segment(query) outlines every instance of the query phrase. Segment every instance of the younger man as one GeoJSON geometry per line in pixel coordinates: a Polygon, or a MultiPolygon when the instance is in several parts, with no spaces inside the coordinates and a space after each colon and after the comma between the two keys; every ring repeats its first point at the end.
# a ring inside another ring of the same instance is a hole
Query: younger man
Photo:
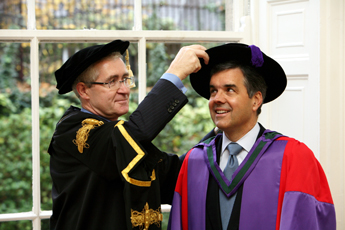
{"type": "Polygon", "coordinates": [[[191,83],[196,92],[209,101],[209,108],[212,119],[215,124],[222,132],[215,136],[213,132],[209,133],[210,138],[196,145],[186,155],[177,181],[169,223],[169,229],[210,230],[255,230],[336,230],[335,211],[328,183],[321,166],[310,149],[303,143],[274,131],[268,130],[258,123],[258,118],[263,103],[267,103],[275,99],[284,91],[287,81],[284,71],[278,63],[260,51],[259,47],[240,44],[227,44],[206,50],[211,60],[206,67],[203,63],[200,71],[190,76],[191,83]]]}

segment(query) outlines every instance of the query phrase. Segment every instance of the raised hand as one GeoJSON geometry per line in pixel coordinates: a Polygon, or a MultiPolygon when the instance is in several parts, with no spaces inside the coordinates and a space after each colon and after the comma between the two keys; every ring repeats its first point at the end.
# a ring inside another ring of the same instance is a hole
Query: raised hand
{"type": "Polygon", "coordinates": [[[203,46],[199,45],[190,45],[192,46],[188,46],[182,47],[170,65],[167,71],[165,72],[168,73],[174,74],[177,76],[182,80],[186,78],[189,74],[194,73],[200,70],[201,69],[201,65],[199,59],[199,58],[203,58],[206,65],[209,62],[209,58],[208,54],[204,51],[207,49],[203,46]]]}

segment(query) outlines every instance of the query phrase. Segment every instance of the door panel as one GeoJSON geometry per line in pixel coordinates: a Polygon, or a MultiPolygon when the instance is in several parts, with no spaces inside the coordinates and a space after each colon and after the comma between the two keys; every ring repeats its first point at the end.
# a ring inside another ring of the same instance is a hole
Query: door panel
{"type": "Polygon", "coordinates": [[[263,111],[258,120],[266,127],[297,139],[307,144],[313,151],[316,156],[319,157],[319,138],[320,134],[319,113],[319,99],[320,91],[319,87],[318,56],[318,50],[313,50],[318,44],[317,24],[312,14],[310,1],[299,1],[292,0],[288,1],[260,1],[259,6],[259,13],[260,17],[258,25],[259,39],[259,47],[268,55],[281,64],[287,76],[288,82],[285,92],[276,100],[263,106],[263,111]]]}

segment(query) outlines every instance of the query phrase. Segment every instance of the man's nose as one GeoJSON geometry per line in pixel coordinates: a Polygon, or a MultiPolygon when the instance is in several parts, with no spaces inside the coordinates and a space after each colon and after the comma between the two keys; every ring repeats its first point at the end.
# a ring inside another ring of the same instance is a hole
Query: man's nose
{"type": "Polygon", "coordinates": [[[215,96],[213,100],[217,103],[224,103],[225,99],[224,94],[222,91],[218,91],[215,96]]]}
{"type": "Polygon", "coordinates": [[[122,81],[118,83],[120,84],[120,86],[118,90],[119,93],[129,93],[130,92],[130,88],[129,87],[125,85],[123,81],[122,81]]]}

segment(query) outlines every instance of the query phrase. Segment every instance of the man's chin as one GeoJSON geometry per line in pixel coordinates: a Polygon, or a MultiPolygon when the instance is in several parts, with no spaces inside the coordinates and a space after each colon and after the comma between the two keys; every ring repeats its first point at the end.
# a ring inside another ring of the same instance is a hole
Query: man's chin
{"type": "Polygon", "coordinates": [[[119,111],[118,115],[119,114],[121,116],[126,115],[129,111],[128,107],[127,109],[126,109],[119,111]]]}
{"type": "Polygon", "coordinates": [[[228,128],[229,124],[224,124],[226,123],[222,122],[218,121],[220,122],[215,122],[215,125],[221,130],[225,130],[229,128],[229,126],[228,128]]]}

